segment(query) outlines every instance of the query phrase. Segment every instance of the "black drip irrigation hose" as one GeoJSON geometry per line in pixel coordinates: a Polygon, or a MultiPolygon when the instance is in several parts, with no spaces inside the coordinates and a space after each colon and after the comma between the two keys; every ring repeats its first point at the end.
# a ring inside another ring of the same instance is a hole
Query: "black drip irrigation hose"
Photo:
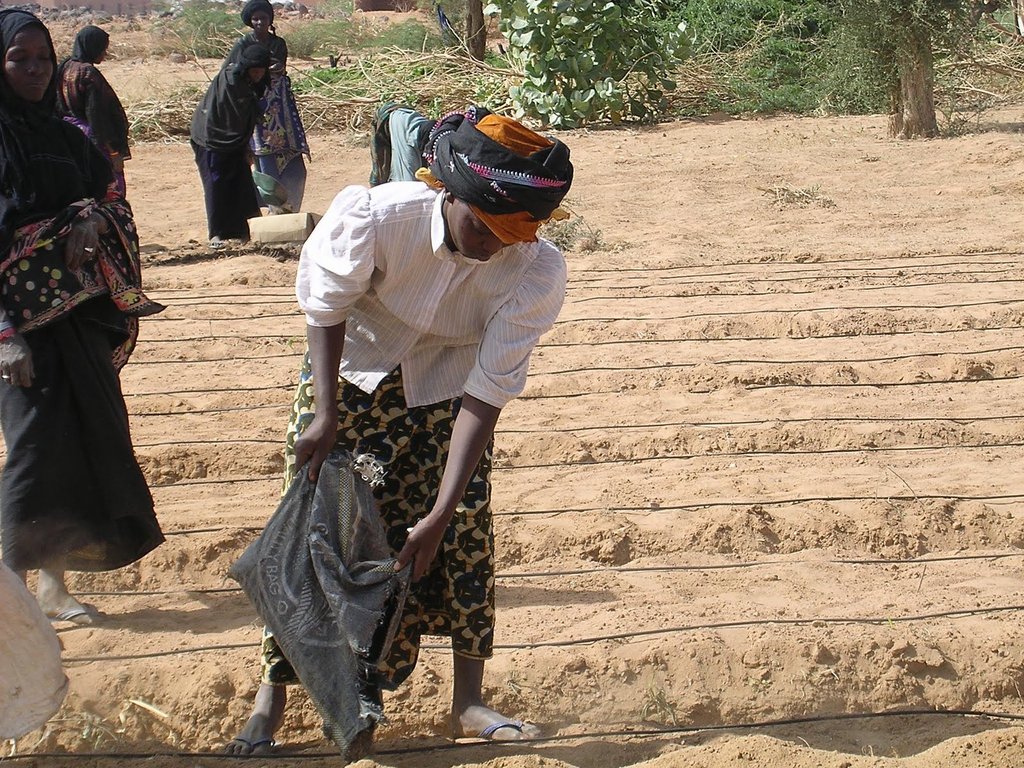
{"type": "MultiPolygon", "coordinates": [[[[554,327],[583,323],[650,322],[663,322],[709,318],[754,316],[765,315],[795,315],[817,312],[850,312],[876,310],[895,312],[914,309],[929,310],[956,309],[986,306],[1010,306],[1024,303],[1024,300],[1006,299],[950,304],[928,305],[924,304],[829,306],[798,308],[692,313],[664,317],[648,316],[622,317],[592,317],[567,319],[556,321],[554,327]]],[[[199,342],[213,340],[249,340],[280,339],[293,340],[298,338],[297,334],[249,335],[211,335],[201,337],[178,337],[170,339],[147,339],[146,344],[161,343],[199,342]]],[[[241,321],[259,318],[255,317],[235,317],[198,319],[190,317],[186,318],[166,318],[165,322],[176,320],[187,322],[241,321]]],[[[263,318],[286,317],[302,318],[300,313],[290,313],[279,315],[262,315],[263,318]]],[[[650,296],[627,297],[632,301],[647,299],[662,299],[670,297],[650,296]]],[[[694,298],[686,296],[673,296],[670,298],[694,298]]],[[[772,297],[785,294],[772,293],[772,297]]],[[[610,297],[620,299],[626,297],[610,297]]]]}
{"type": "MultiPolygon", "coordinates": [[[[582,467],[634,464],[728,458],[814,456],[858,454],[911,453],[934,451],[966,451],[1024,447],[1024,441],[1008,441],[970,444],[938,445],[916,445],[872,447],[778,450],[725,451],[709,453],[687,454],[663,454],[655,456],[641,456],[618,458],[593,459],[582,461],[568,461],[538,462],[513,465],[494,463],[493,471],[517,471],[543,469],[567,469],[582,467]]],[[[213,484],[262,482],[281,479],[275,475],[262,475],[236,478],[187,479],[165,484],[152,484],[150,488],[158,488],[213,484]]]]}
{"type": "MultiPolygon", "coordinates": [[[[885,271],[908,269],[906,264],[898,263],[891,266],[878,266],[879,256],[833,259],[819,259],[804,261],[738,261],[722,262],[714,266],[731,267],[760,267],[760,271],[752,273],[737,270],[714,273],[685,274],[665,279],[723,275],[760,274],[766,266],[777,269],[789,265],[806,268],[784,270],[783,274],[813,271],[814,267],[825,265],[867,263],[875,264],[870,269],[885,271]]],[[[210,294],[190,293],[175,295],[179,292],[194,291],[194,288],[159,288],[150,292],[159,301],[179,302],[194,301],[200,306],[210,299],[231,298],[285,297],[294,303],[294,285],[271,285],[262,287],[274,293],[241,292],[237,293],[214,293],[210,294]]],[[[618,277],[638,275],[637,279],[648,274],[697,269],[707,269],[709,265],[705,261],[697,264],[681,266],[677,265],[620,269],[597,269],[573,270],[570,276],[570,284],[606,279],[602,277],[592,278],[580,277],[586,275],[611,275],[618,277]]],[[[992,251],[973,254],[923,254],[886,257],[883,261],[917,261],[933,259],[952,259],[954,260],[924,265],[929,267],[946,266],[963,266],[965,257],[975,258],[981,256],[1004,257],[1020,257],[1020,253],[1012,252],[992,251]]],[[[1018,260],[1010,259],[1003,261],[991,261],[986,264],[1018,264],[1018,260]]],[[[863,267],[832,267],[833,270],[854,271],[863,267]]]]}
{"type": "MultiPolygon", "coordinates": [[[[586,342],[585,346],[635,345],[721,342],[725,343],[750,341],[854,338],[877,335],[899,335],[904,332],[888,334],[861,334],[857,337],[842,335],[811,337],[728,337],[708,339],[702,338],[659,338],[611,340],[586,342]]],[[[774,363],[785,364],[815,362],[827,363],[848,362],[872,362],[920,357],[959,354],[981,354],[1018,349],[1022,347],[1011,346],[963,352],[959,350],[925,352],[877,358],[861,358],[846,360],[798,360],[784,361],[762,360],[733,360],[709,361],[710,364],[758,363],[774,363]]],[[[134,360],[132,365],[166,365],[226,363],[303,357],[304,352],[287,352],[278,354],[183,359],[134,360]]],[[[1021,326],[1009,326],[990,329],[956,329],[947,331],[905,332],[906,334],[921,333],[931,334],[948,333],[960,333],[993,330],[1021,330],[1021,326]]],[[[573,343],[539,343],[536,348],[578,347],[585,345],[574,341],[573,343]]],[[[678,367],[696,364],[669,364],[678,367]]]]}
{"type": "Polygon", "coordinates": [[[496,516],[516,516],[557,515],[569,513],[579,513],[590,514],[604,512],[628,514],[632,513],[649,514],[678,511],[691,511],[727,507],[779,507],[814,502],[831,503],[853,501],[898,501],[905,502],[927,500],[958,501],[1001,501],[1017,499],[1024,499],[1024,493],[1014,494],[956,495],[942,494],[916,494],[907,494],[828,496],[812,496],[770,499],[715,501],[699,502],[688,504],[604,507],[570,507],[555,509],[523,510],[515,511],[496,511],[492,513],[496,516]]]}
{"type": "MultiPolygon", "coordinates": [[[[995,269],[957,269],[950,271],[928,271],[902,265],[869,267],[869,271],[864,271],[865,267],[833,267],[825,269],[803,268],[779,270],[773,271],[781,277],[762,277],[766,270],[731,270],[719,272],[702,272],[673,275],[659,275],[656,282],[649,282],[641,286],[622,284],[618,280],[649,280],[647,273],[631,274],[634,270],[626,270],[611,277],[570,277],[569,286],[599,285],[605,287],[626,289],[689,281],[699,278],[710,278],[709,282],[727,283],[742,282],[789,282],[809,280],[850,279],[888,279],[903,277],[938,276],[967,276],[977,274],[1000,274],[1021,269],[1020,261],[1009,259],[988,262],[987,266],[1003,267],[995,269]],[[914,269],[911,274],[897,275],[879,273],[900,271],[914,269]]],[[[946,267],[962,267],[963,263],[955,260],[922,265],[927,268],[946,267]]]]}
{"type": "MultiPolygon", "coordinates": [[[[831,259],[823,258],[813,258],[802,261],[788,260],[744,261],[744,260],[717,262],[715,266],[729,267],[734,266],[745,266],[776,267],[782,265],[800,265],[845,264],[865,262],[894,261],[902,260],[913,261],[940,258],[956,258],[962,260],[985,256],[1022,256],[1022,252],[997,250],[995,251],[980,251],[972,253],[943,253],[911,254],[895,256],[869,256],[831,259]]],[[[611,267],[580,270],[578,274],[616,274],[633,272],[644,273],[657,273],[674,270],[707,268],[707,261],[689,265],[677,265],[634,267],[624,270],[611,267]]]]}
{"type": "MultiPolygon", "coordinates": [[[[1009,299],[933,305],[924,304],[828,306],[797,308],[691,313],[664,317],[653,316],[615,317],[592,317],[567,319],[556,322],[555,326],[588,322],[610,323],[615,322],[658,322],[710,318],[773,315],[795,315],[818,312],[855,312],[873,310],[896,312],[907,310],[929,310],[958,309],[985,306],[1010,306],[1024,303],[1024,299],[1009,299]]],[[[657,297],[629,297],[631,301],[657,297]]],[[[777,297],[785,294],[772,294],[777,297]]]]}
{"type": "Polygon", "coordinates": [[[166,344],[203,343],[211,341],[222,341],[229,340],[233,341],[256,342],[271,340],[280,340],[305,344],[305,335],[304,331],[300,333],[286,334],[261,334],[253,335],[231,334],[212,334],[204,336],[175,336],[171,338],[146,338],[139,342],[147,345],[156,344],[166,344]]]}
{"type": "MultiPolygon", "coordinates": [[[[997,722],[1024,722],[1024,715],[986,710],[934,709],[907,709],[872,712],[826,714],[735,723],[647,728],[624,725],[605,730],[589,730],[564,735],[544,736],[526,741],[491,741],[480,743],[446,741],[429,745],[385,748],[375,748],[374,755],[400,756],[481,749],[491,752],[498,750],[532,750],[533,745],[555,744],[590,740],[641,739],[661,738],[704,733],[751,732],[790,726],[899,718],[939,718],[976,719],[997,722]]],[[[147,752],[100,752],[78,753],[44,752],[18,754],[0,758],[0,762],[52,759],[73,761],[92,760],[150,760],[158,758],[197,759],[232,761],[254,761],[252,755],[230,755],[219,752],[151,751],[147,752]]],[[[260,764],[288,760],[339,760],[338,751],[298,752],[277,751],[259,755],[257,760],[260,764]]]]}
{"type": "Polygon", "coordinates": [[[963,426],[977,422],[1024,420],[1024,414],[1008,414],[1009,415],[876,417],[858,416],[836,416],[696,422],[691,421],[634,423],[628,424],[609,424],[589,426],[550,427],[538,428],[512,428],[495,430],[496,436],[515,434],[533,435],[538,434],[570,434],[593,431],[609,432],[674,428],[712,429],[748,426],[763,426],[772,425],[846,423],[911,424],[921,422],[950,422],[963,426]]]}
{"type": "Polygon", "coordinates": [[[291,408],[293,403],[287,402],[255,405],[209,408],[190,410],[180,410],[145,412],[133,412],[129,414],[131,418],[159,417],[201,415],[255,410],[291,408]]]}
{"type": "MultiPolygon", "coordinates": [[[[987,560],[992,561],[1024,557],[1024,552],[956,555],[906,559],[882,558],[835,558],[819,560],[804,559],[788,560],[768,560],[747,562],[694,565],[614,566],[597,566],[592,568],[526,572],[495,573],[495,580],[561,578],[569,576],[586,576],[614,574],[692,572],[698,573],[731,570],[744,570],[774,566],[840,565],[859,566],[921,566],[968,561],[987,560]]],[[[76,591],[76,595],[88,597],[127,597],[160,596],[188,594],[205,595],[241,593],[241,587],[196,587],[180,586],[174,589],[136,590],[76,591]]],[[[262,529],[255,527],[237,529],[256,533],[262,529]]],[[[173,535],[181,532],[168,533],[164,535],[173,535]]],[[[206,529],[214,531],[227,529],[206,529]]]]}
{"type": "Polygon", "coordinates": [[[233,438],[231,439],[205,439],[183,440],[171,440],[148,442],[141,442],[133,441],[133,447],[138,448],[169,447],[209,445],[239,445],[243,444],[254,445],[269,445],[283,448],[283,441],[279,438],[233,438]]]}
{"type": "Polygon", "coordinates": [[[198,324],[209,322],[244,322],[254,320],[288,318],[302,319],[304,316],[297,308],[293,311],[282,313],[271,313],[255,315],[248,315],[217,317],[197,317],[193,316],[179,317],[165,317],[161,314],[147,318],[146,323],[162,322],[160,323],[183,322],[198,324]]]}
{"type": "MultiPolygon", "coordinates": [[[[804,289],[780,291],[715,291],[703,293],[691,292],[654,293],[646,290],[654,286],[612,287],[612,289],[627,292],[621,295],[601,294],[582,297],[578,297],[573,293],[568,294],[573,298],[568,304],[579,304],[596,301],[614,301],[644,299],[689,299],[731,297],[786,296],[820,294],[824,291],[819,287],[804,289]],[[640,291],[642,295],[630,295],[640,291]]],[[[829,289],[835,293],[843,292],[894,291],[922,287],[949,286],[949,285],[1016,284],[1023,283],[1024,279],[1016,278],[1003,278],[990,280],[963,280],[959,281],[947,280],[927,282],[862,286],[845,286],[829,289]]],[[[737,282],[756,282],[751,280],[737,282]]],[[[700,284],[716,284],[710,282],[700,284]]]]}
{"type": "MultiPolygon", "coordinates": [[[[684,292],[654,293],[650,291],[653,285],[620,285],[616,286],[601,286],[604,290],[626,291],[626,295],[602,294],[587,296],[576,296],[575,291],[570,291],[568,304],[573,305],[597,301],[636,300],[685,298],[690,299],[732,297],[785,296],[820,294],[821,288],[814,288],[780,291],[737,291],[684,292]],[[638,292],[642,295],[632,295],[638,292]]],[[[831,290],[850,292],[893,290],[905,290],[914,288],[956,285],[975,285],[1016,284],[1024,282],[1022,278],[1000,278],[987,280],[941,280],[912,283],[859,286],[844,286],[831,290]]],[[[244,322],[264,319],[299,318],[305,316],[296,304],[293,311],[250,315],[201,317],[190,316],[174,317],[162,314],[148,318],[147,323],[158,322],[244,322]]],[[[725,283],[753,283],[758,282],[775,283],[830,279],[827,277],[808,277],[788,279],[755,278],[734,280],[686,282],[682,285],[717,285],[725,283]]],[[[292,302],[223,302],[220,306],[283,304],[292,302]]],[[[179,304],[178,307],[197,306],[213,306],[213,304],[179,304]]],[[[856,279],[856,276],[838,276],[832,279],[856,279]]],[[[939,276],[959,273],[924,273],[939,276]]],[[[883,279],[888,276],[878,276],[874,279],[883,279]]]]}
{"type": "MultiPolygon", "coordinates": [[[[977,423],[1023,420],[1024,415],[1003,415],[997,416],[963,417],[888,417],[882,418],[860,417],[814,417],[795,419],[757,420],[722,422],[673,422],[618,425],[604,425],[583,427],[517,429],[495,430],[495,437],[514,434],[522,435],[572,434],[584,432],[600,431],[606,433],[675,428],[710,429],[733,428],[739,426],[776,426],[786,424],[802,424],[806,425],[832,423],[882,424],[948,423],[965,426],[977,423]]],[[[284,444],[280,438],[220,438],[216,439],[174,440],[151,442],[134,442],[135,447],[150,447],[194,445],[277,444],[284,444]]],[[[139,416],[148,416],[156,414],[131,414],[132,418],[139,416]]],[[[270,407],[284,407],[276,404],[270,407]]],[[[248,410],[243,407],[235,410],[248,410]]]]}
{"type": "MultiPolygon", "coordinates": [[[[863,496],[823,496],[768,500],[704,502],[691,504],[620,507],[586,507],[528,510],[500,510],[491,512],[494,517],[516,517],[557,516],[565,514],[638,514],[647,515],[730,507],[781,507],[813,502],[826,503],[875,501],[896,502],[918,502],[931,500],[948,501],[978,501],[996,503],[1024,499],[1024,493],[1015,494],[969,495],[927,494],[899,494],[863,496]]],[[[212,526],[201,528],[179,529],[164,532],[164,536],[190,535],[228,531],[245,531],[260,532],[263,526],[212,526]]],[[[897,560],[877,560],[887,563],[920,562],[920,560],[897,560]]],[[[281,477],[266,476],[266,481],[275,480],[281,483],[281,477]]],[[[857,561],[848,562],[876,562],[875,560],[857,561]]],[[[987,555],[978,555],[978,559],[985,559],[987,555]]],[[[160,486],[166,488],[174,486],[160,486]]]]}
{"type": "MultiPolygon", "coordinates": [[[[901,304],[897,305],[830,306],[818,307],[695,313],[666,318],[648,317],[622,318],[580,318],[556,322],[555,326],[571,322],[624,320],[645,321],[696,319],[707,317],[734,317],[773,314],[798,314],[812,312],[826,312],[879,310],[898,311],[910,309],[926,309],[935,310],[997,305],[1007,306],[1024,303],[1024,300],[1007,299],[951,304],[929,305],[901,304]]],[[[589,297],[566,302],[568,306],[601,299],[614,300],[627,299],[631,301],[674,298],[687,299],[706,297],[731,297],[765,295],[780,297],[802,293],[820,293],[820,291],[723,294],[719,293],[703,294],[646,294],[638,296],[607,296],[589,297]]],[[[201,323],[208,322],[243,322],[252,320],[291,317],[300,319],[304,316],[298,311],[294,312],[246,316],[213,317],[201,318],[189,317],[173,318],[156,315],[146,321],[201,323]]],[[[1011,282],[1024,282],[1019,279],[1011,282]]]]}
{"type": "Polygon", "coordinates": [[[938,357],[948,355],[968,356],[990,354],[1023,350],[1024,346],[1020,345],[990,347],[974,350],[965,350],[961,349],[925,352],[920,352],[864,358],[804,359],[783,360],[766,358],[738,359],[726,359],[714,361],[714,365],[759,364],[774,365],[817,364],[837,364],[883,362],[911,359],[919,357],[938,357]]]}
{"type": "MultiPolygon", "coordinates": [[[[577,646],[617,640],[629,642],[661,635],[683,634],[697,631],[739,629],[764,626],[813,626],[890,625],[921,622],[942,618],[955,620],[975,616],[1024,611],[1024,605],[1017,604],[984,608],[958,609],[913,615],[881,617],[826,617],[786,619],[780,618],[716,622],[613,633],[566,640],[537,641],[530,643],[513,643],[495,644],[493,649],[505,651],[577,646]]],[[[421,644],[421,651],[450,650],[450,646],[442,644],[421,644]]]]}
{"type": "Polygon", "coordinates": [[[195,390],[191,389],[145,392],[126,392],[123,397],[138,397],[194,395],[219,394],[238,392],[252,392],[275,391],[287,389],[294,389],[295,383],[288,384],[248,387],[230,387],[201,389],[195,390]]]}
{"type": "MultiPolygon", "coordinates": [[[[508,651],[575,647],[613,641],[642,641],[655,636],[684,634],[700,631],[728,630],[767,626],[810,626],[817,627],[863,625],[890,625],[914,623],[939,619],[958,619],[1024,611],[1024,605],[1016,604],[981,608],[955,609],[913,615],[874,617],[834,617],[754,619],[704,623],[636,630],[562,640],[547,640],[523,643],[496,643],[493,647],[495,651],[508,651]]],[[[133,654],[120,654],[64,657],[63,662],[66,666],[89,663],[130,661],[220,651],[256,648],[258,643],[229,643],[133,654]]],[[[419,646],[422,651],[435,651],[450,650],[450,645],[426,643],[419,646]]]]}
{"type": "Polygon", "coordinates": [[[825,365],[879,363],[891,362],[911,359],[950,356],[966,357],[1024,350],[1024,346],[1017,345],[975,350],[951,350],[913,353],[863,358],[805,359],[788,360],[768,359],[730,359],[689,362],[661,362],[645,364],[595,366],[531,371],[530,378],[597,372],[624,372],[658,370],[674,370],[694,368],[702,366],[761,365],[786,366],[791,365],[825,365]]]}
{"type": "Polygon", "coordinates": [[[588,347],[632,344],[664,344],[720,342],[794,341],[818,341],[836,339],[880,338],[913,335],[937,335],[1015,331],[1024,329],[1020,324],[1006,326],[989,326],[981,328],[960,328],[929,330],[923,329],[894,330],[881,332],[865,332],[799,336],[795,335],[696,337],[645,338],[598,340],[589,340],[585,342],[543,342],[537,345],[538,348],[574,348],[583,346],[588,347]]]}
{"type": "MultiPolygon", "coordinates": [[[[790,341],[825,340],[838,338],[851,339],[866,337],[879,337],[913,335],[935,335],[1022,330],[1022,324],[968,328],[898,330],[879,332],[842,333],[819,335],[795,335],[698,337],[597,340],[582,342],[540,342],[537,348],[551,348],[646,343],[702,343],[710,341],[735,342],[758,341],[790,341]]],[[[251,335],[229,334],[213,334],[205,336],[145,339],[144,344],[165,344],[194,343],[229,340],[233,341],[258,342],[273,340],[305,344],[305,334],[267,334],[251,335]]],[[[657,318],[646,317],[628,318],[586,318],[556,321],[555,326],[585,322],[670,322],[687,317],[671,317],[657,318]]]]}
{"type": "Polygon", "coordinates": [[[987,383],[1009,381],[1024,378],[1024,375],[1016,375],[996,376],[992,375],[984,378],[952,379],[933,379],[917,381],[899,382],[846,382],[826,383],[822,382],[810,383],[783,383],[747,384],[743,387],[749,391],[768,389],[795,388],[884,388],[957,384],[962,385],[976,385],[987,383]]]}
{"type": "MultiPolygon", "coordinates": [[[[989,382],[1008,381],[1024,378],[1024,374],[999,376],[990,375],[983,378],[964,378],[933,379],[903,382],[787,382],[760,384],[756,383],[744,383],[744,388],[748,390],[772,389],[797,387],[818,388],[832,387],[837,388],[866,387],[882,388],[932,385],[941,384],[966,384],[971,385],[989,382]]],[[[237,392],[263,392],[295,389],[295,383],[246,387],[228,387],[201,389],[189,389],[124,393],[125,398],[192,395],[227,394],[237,392]]],[[[665,370],[694,367],[699,364],[693,363],[663,364],[662,363],[627,368],[613,367],[594,367],[535,373],[534,377],[596,372],[624,372],[642,370],[665,370]]],[[[518,400],[563,399],[587,397],[606,394],[619,394],[620,390],[589,390],[577,392],[525,395],[521,395],[518,400]]],[[[841,361],[820,361],[822,364],[841,361]]],[[[925,354],[908,356],[931,356],[925,354]]]]}
{"type": "Polygon", "coordinates": [[[303,356],[304,352],[288,352],[276,354],[267,354],[256,356],[237,356],[213,358],[191,359],[178,359],[132,360],[132,366],[147,365],[169,365],[221,363],[225,362],[232,363],[242,361],[260,361],[273,359],[298,358],[303,356]]]}
{"type": "Polygon", "coordinates": [[[943,445],[912,445],[880,447],[832,448],[815,449],[726,451],[696,454],[668,454],[622,458],[593,459],[586,461],[563,461],[508,465],[495,463],[494,470],[515,471],[548,468],[568,468],[586,466],[602,466],[620,464],[639,464],[653,462],[688,461],[698,459],[737,458],[775,456],[792,456],[856,454],[902,453],[936,451],[987,450],[995,448],[1015,448],[1024,447],[1024,440],[986,443],[943,445]]]}

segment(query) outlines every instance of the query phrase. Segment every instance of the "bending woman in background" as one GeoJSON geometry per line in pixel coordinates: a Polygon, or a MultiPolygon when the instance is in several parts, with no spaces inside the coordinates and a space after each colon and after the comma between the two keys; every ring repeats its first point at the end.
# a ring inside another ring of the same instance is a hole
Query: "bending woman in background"
{"type": "Polygon", "coordinates": [[[114,171],[114,192],[120,197],[125,197],[124,161],[131,158],[129,146],[129,123],[120,100],[96,65],[104,61],[109,45],[109,34],[98,27],[90,25],[80,30],[75,39],[72,55],[59,65],[57,86],[58,112],[86,133],[111,163],[114,171]]]}
{"type": "Polygon", "coordinates": [[[253,30],[238,40],[227,57],[225,66],[238,62],[242,54],[248,47],[259,44],[269,48],[271,57],[269,86],[260,102],[262,114],[255,127],[251,142],[257,170],[272,177],[282,185],[287,193],[287,202],[280,208],[294,212],[300,212],[303,200],[307,173],[303,155],[309,158],[310,152],[291,86],[291,82],[286,72],[288,52],[285,40],[277,35],[273,26],[274,14],[273,5],[267,0],[248,0],[241,13],[242,21],[253,30]]]}
{"type": "Polygon", "coordinates": [[[0,53],[3,59],[0,100],[0,417],[7,456],[0,484],[0,534],[3,562],[23,578],[27,570],[40,569],[37,598],[48,617],[91,624],[99,614],[67,593],[65,570],[106,571],[134,562],[163,542],[148,487],[134,455],[119,374],[137,340],[138,318],[164,309],[142,294],[138,242],[130,208],[125,201],[107,194],[112,177],[109,163],[83,133],[56,115],[56,59],[49,33],[40,20],[24,10],[0,9],[0,53]]]}

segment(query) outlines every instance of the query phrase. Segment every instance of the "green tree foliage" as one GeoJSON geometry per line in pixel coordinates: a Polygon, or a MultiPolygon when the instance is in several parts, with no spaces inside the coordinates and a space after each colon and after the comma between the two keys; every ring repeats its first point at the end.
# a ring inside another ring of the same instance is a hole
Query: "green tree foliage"
{"type": "Polygon", "coordinates": [[[665,25],[669,4],[660,0],[497,0],[484,7],[486,15],[500,14],[500,27],[509,44],[512,63],[524,72],[523,82],[510,90],[510,97],[520,116],[531,116],[552,127],[573,127],[597,120],[654,119],[666,113],[665,93],[676,89],[670,75],[687,50],[685,24],[665,25]]]}
{"type": "Polygon", "coordinates": [[[901,137],[936,136],[938,131],[935,109],[935,63],[937,55],[960,51],[971,42],[973,31],[982,7],[977,0],[838,0],[844,23],[864,48],[870,52],[875,66],[886,83],[890,102],[890,134],[901,137]]]}

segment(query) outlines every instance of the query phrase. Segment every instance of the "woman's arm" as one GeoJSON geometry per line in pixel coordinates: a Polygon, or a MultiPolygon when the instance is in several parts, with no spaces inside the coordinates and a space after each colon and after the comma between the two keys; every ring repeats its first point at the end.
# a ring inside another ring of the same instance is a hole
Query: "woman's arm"
{"type": "Polygon", "coordinates": [[[238,39],[229,52],[223,63],[221,68],[222,70],[231,64],[238,62],[242,53],[251,43],[246,35],[238,39]]]}
{"type": "Polygon", "coordinates": [[[129,153],[129,145],[128,141],[129,125],[122,105],[113,88],[97,68],[93,67],[92,75],[86,95],[86,117],[96,143],[105,149],[108,153],[126,157],[129,153]]]}
{"type": "Polygon", "coordinates": [[[286,75],[288,52],[286,43],[283,38],[275,35],[272,39],[274,42],[274,46],[272,52],[274,60],[270,69],[271,73],[275,75],[286,75]]]}
{"type": "Polygon", "coordinates": [[[321,467],[336,440],[338,421],[337,401],[339,370],[345,337],[345,323],[328,327],[307,326],[307,338],[313,381],[315,413],[313,420],[307,428],[296,440],[294,450],[297,467],[301,467],[308,462],[308,478],[314,482],[317,478],[321,467]]]}

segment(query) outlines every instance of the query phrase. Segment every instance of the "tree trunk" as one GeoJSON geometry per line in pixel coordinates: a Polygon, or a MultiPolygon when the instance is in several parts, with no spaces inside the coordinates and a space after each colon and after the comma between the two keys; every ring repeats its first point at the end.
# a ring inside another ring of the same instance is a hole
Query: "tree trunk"
{"type": "Polygon", "coordinates": [[[482,0],[468,0],[466,20],[467,43],[470,55],[475,59],[480,61],[484,60],[486,49],[486,31],[482,0]]]}
{"type": "Polygon", "coordinates": [[[911,36],[900,48],[897,54],[897,81],[892,84],[889,135],[898,138],[936,137],[939,133],[937,124],[934,100],[934,72],[930,38],[926,32],[911,36]]]}

